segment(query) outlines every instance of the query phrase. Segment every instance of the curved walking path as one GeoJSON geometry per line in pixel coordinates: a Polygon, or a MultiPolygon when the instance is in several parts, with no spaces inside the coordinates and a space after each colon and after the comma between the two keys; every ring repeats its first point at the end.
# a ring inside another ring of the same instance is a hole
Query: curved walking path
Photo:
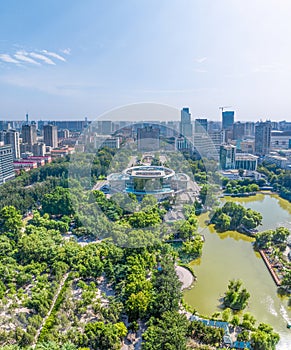
{"type": "Polygon", "coordinates": [[[194,282],[194,278],[191,272],[187,269],[183,267],[179,266],[175,266],[175,269],[179,279],[182,284],[181,290],[182,289],[189,288],[192,284],[194,282]]]}
{"type": "Polygon", "coordinates": [[[35,336],[34,341],[32,346],[34,349],[36,345],[40,334],[43,327],[44,326],[47,319],[50,315],[53,309],[60,292],[69,275],[69,273],[66,273],[63,277],[60,283],[56,293],[52,301],[51,307],[50,308],[46,316],[44,317],[40,327],[37,332],[35,336]]]}

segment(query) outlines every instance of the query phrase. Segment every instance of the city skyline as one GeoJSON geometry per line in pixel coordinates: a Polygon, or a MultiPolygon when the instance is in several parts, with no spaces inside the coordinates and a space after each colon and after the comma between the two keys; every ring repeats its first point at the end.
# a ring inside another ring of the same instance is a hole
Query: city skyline
{"type": "Polygon", "coordinates": [[[85,3],[53,0],[40,2],[34,1],[23,3],[17,1],[3,2],[0,6],[0,26],[2,35],[0,39],[0,91],[2,98],[0,114],[1,119],[21,119],[28,111],[32,119],[77,119],[86,117],[93,119],[105,112],[123,105],[144,102],[167,104],[179,109],[188,105],[194,118],[220,119],[220,106],[229,105],[236,111],[236,120],[268,119],[277,120],[291,119],[288,93],[291,89],[291,52],[289,42],[291,27],[288,16],[291,9],[291,3],[283,0],[253,1],[237,1],[223,0],[218,2],[207,0],[202,3],[195,1],[141,1],[137,4],[128,0],[121,3],[89,0],[85,3]]]}

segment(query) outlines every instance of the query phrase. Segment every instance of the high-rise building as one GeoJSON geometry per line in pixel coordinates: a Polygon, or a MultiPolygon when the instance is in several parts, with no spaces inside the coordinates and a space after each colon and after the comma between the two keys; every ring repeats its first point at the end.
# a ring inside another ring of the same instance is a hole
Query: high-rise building
{"type": "Polygon", "coordinates": [[[209,133],[209,137],[212,141],[214,145],[218,152],[220,149],[221,144],[225,142],[225,130],[220,130],[222,131],[210,132],[209,133]]]}
{"type": "Polygon", "coordinates": [[[33,156],[41,157],[45,156],[46,152],[46,145],[43,143],[39,143],[41,142],[37,143],[32,146],[32,150],[33,156]]]}
{"type": "Polygon", "coordinates": [[[207,119],[195,119],[195,129],[194,127],[195,133],[207,133],[208,129],[208,123],[207,119]]]}
{"type": "Polygon", "coordinates": [[[254,122],[246,122],[245,125],[245,136],[254,136],[255,124],[254,122]]]}
{"type": "Polygon", "coordinates": [[[193,132],[192,128],[191,119],[191,115],[190,111],[188,107],[184,107],[181,111],[180,131],[180,134],[185,137],[192,137],[193,132]]]}
{"type": "MultiPolygon", "coordinates": [[[[194,144],[196,156],[199,158],[206,159],[206,158],[211,159],[218,161],[219,156],[219,152],[217,151],[217,147],[220,147],[222,141],[221,136],[222,135],[215,135],[215,139],[213,142],[213,140],[210,136],[210,134],[204,133],[196,133],[194,137],[194,144]]],[[[212,135],[211,133],[212,137],[214,137],[213,133],[212,135]]]]}
{"type": "Polygon", "coordinates": [[[58,138],[61,139],[68,139],[70,136],[70,131],[68,129],[64,129],[62,130],[58,130],[58,138]]]}
{"type": "Polygon", "coordinates": [[[234,111],[223,111],[222,114],[222,129],[229,130],[231,130],[234,123],[234,111]]]}
{"type": "Polygon", "coordinates": [[[220,150],[220,165],[223,170],[231,169],[235,169],[235,163],[236,147],[232,145],[221,145],[220,150]]]}
{"type": "Polygon", "coordinates": [[[261,156],[267,155],[269,153],[271,142],[271,123],[267,121],[268,122],[262,122],[258,123],[255,127],[255,154],[261,156]]]}
{"type": "Polygon", "coordinates": [[[34,124],[26,124],[22,126],[22,143],[26,143],[31,146],[37,142],[37,138],[36,125],[34,124]]]}
{"type": "Polygon", "coordinates": [[[155,151],[159,150],[160,146],[160,130],[158,127],[150,126],[145,126],[145,127],[137,129],[137,146],[139,151],[155,151]]]}
{"type": "Polygon", "coordinates": [[[0,142],[3,142],[4,144],[5,138],[6,131],[0,131],[0,142]]]}
{"type": "Polygon", "coordinates": [[[7,145],[3,146],[0,146],[0,184],[2,184],[9,180],[14,178],[15,176],[13,162],[13,156],[12,147],[7,145]]]}
{"type": "Polygon", "coordinates": [[[5,134],[4,141],[6,145],[11,145],[12,149],[13,157],[15,159],[19,159],[20,157],[20,147],[19,134],[20,133],[13,129],[9,129],[5,134]]]}
{"type": "Polygon", "coordinates": [[[44,125],[43,129],[43,133],[44,137],[43,139],[46,146],[49,146],[53,148],[57,148],[58,146],[58,141],[57,126],[49,124],[48,125],[44,125]]]}
{"type": "Polygon", "coordinates": [[[101,133],[104,135],[110,135],[112,132],[112,121],[104,120],[106,121],[101,121],[101,133]]]}
{"type": "Polygon", "coordinates": [[[244,138],[245,132],[245,123],[237,122],[233,124],[233,139],[236,140],[242,140],[244,138]]]}

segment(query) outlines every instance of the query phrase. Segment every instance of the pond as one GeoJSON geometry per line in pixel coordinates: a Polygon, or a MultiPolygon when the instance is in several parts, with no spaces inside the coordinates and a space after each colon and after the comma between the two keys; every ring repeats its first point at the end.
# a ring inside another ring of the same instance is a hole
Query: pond
{"type": "MultiPolygon", "coordinates": [[[[291,322],[291,310],[288,306],[288,298],[283,298],[278,295],[276,286],[260,255],[253,250],[252,243],[253,239],[244,235],[231,231],[217,234],[212,225],[206,227],[205,222],[208,218],[205,213],[199,217],[200,225],[199,232],[204,235],[206,240],[204,244],[202,258],[191,263],[197,277],[197,281],[192,289],[184,292],[185,301],[194,308],[202,315],[211,315],[217,311],[221,311],[219,299],[223,296],[230,279],[241,279],[244,285],[251,294],[248,307],[244,310],[254,315],[258,322],[264,322],[270,324],[280,334],[281,340],[276,349],[283,350],[290,350],[291,338],[291,329],[286,329],[287,322],[291,322]]],[[[222,198],[221,201],[233,201],[251,209],[259,211],[264,218],[259,230],[273,229],[279,226],[291,227],[291,204],[276,195],[264,194],[260,193],[255,196],[239,198],[229,197],[222,198]]]]}

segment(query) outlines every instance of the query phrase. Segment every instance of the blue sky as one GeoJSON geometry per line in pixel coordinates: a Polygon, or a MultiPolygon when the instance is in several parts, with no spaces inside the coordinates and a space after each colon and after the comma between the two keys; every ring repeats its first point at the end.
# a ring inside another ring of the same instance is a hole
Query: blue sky
{"type": "Polygon", "coordinates": [[[41,0],[11,0],[0,2],[0,119],[22,119],[28,110],[31,118],[47,118],[54,119],[95,117],[108,110],[123,105],[142,102],[153,102],[167,104],[177,108],[189,106],[194,117],[219,118],[219,106],[232,106],[238,119],[249,120],[270,118],[274,120],[291,119],[290,93],[291,89],[291,2],[287,0],[102,0],[41,0]]]}

